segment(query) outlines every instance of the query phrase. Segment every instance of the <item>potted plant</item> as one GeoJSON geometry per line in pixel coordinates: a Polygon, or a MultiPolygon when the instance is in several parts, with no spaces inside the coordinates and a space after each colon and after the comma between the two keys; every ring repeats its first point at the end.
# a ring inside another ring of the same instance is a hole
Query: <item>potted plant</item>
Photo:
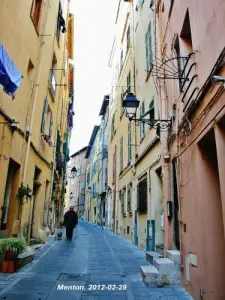
{"type": "Polygon", "coordinates": [[[18,190],[17,197],[18,200],[22,202],[25,198],[27,201],[27,199],[31,199],[32,197],[32,191],[27,184],[27,187],[22,184],[24,183],[21,183],[21,185],[18,190]]]}
{"type": "Polygon", "coordinates": [[[11,273],[15,272],[16,266],[16,260],[19,254],[23,252],[26,248],[26,242],[24,238],[8,238],[0,240],[0,250],[1,254],[3,257],[2,269],[6,272],[7,271],[11,273]]]}

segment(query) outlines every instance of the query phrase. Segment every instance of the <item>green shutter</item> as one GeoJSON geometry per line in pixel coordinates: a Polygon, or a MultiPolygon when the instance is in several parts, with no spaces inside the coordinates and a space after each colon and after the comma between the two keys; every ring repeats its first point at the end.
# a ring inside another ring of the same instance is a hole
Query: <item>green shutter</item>
{"type": "MultiPolygon", "coordinates": [[[[143,101],[142,104],[142,114],[146,113],[145,112],[145,101],[143,101]]],[[[145,123],[142,123],[142,136],[144,136],[145,132],[145,123]]]]}
{"type": "Polygon", "coordinates": [[[131,159],[131,122],[129,122],[128,125],[128,163],[131,159]]]}
{"type": "Polygon", "coordinates": [[[48,108],[48,101],[46,96],[44,103],[43,113],[42,116],[41,131],[43,133],[45,133],[45,128],[47,116],[48,108]]]}
{"type": "Polygon", "coordinates": [[[50,119],[49,132],[49,136],[52,136],[53,124],[53,113],[52,111],[50,115],[50,119]]]}
{"type": "Polygon", "coordinates": [[[123,137],[121,137],[120,142],[120,171],[124,170],[123,169],[123,137]]]}

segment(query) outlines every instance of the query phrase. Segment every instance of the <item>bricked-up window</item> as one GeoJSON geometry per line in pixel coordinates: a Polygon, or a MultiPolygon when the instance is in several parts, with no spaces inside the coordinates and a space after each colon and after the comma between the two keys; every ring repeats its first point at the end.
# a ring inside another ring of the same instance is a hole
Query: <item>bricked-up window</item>
{"type": "Polygon", "coordinates": [[[147,176],[146,178],[142,180],[138,183],[137,190],[137,210],[142,213],[147,212],[147,176]]]}
{"type": "Polygon", "coordinates": [[[40,27],[41,13],[43,2],[43,0],[33,0],[32,4],[31,11],[30,15],[33,23],[37,32],[38,33],[39,33],[40,27]]]}

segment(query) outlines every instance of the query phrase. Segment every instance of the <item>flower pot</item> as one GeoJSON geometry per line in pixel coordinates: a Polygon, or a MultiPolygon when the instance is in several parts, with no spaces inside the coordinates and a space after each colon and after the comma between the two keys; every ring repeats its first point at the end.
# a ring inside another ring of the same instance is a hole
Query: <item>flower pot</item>
{"type": "Polygon", "coordinates": [[[15,253],[8,251],[5,253],[5,257],[7,261],[8,260],[13,261],[11,260],[16,260],[17,255],[15,253]]]}
{"type": "Polygon", "coordinates": [[[2,271],[3,273],[7,273],[8,271],[8,266],[9,262],[6,260],[5,259],[2,263],[2,271]]]}
{"type": "Polygon", "coordinates": [[[8,273],[14,273],[15,271],[15,261],[9,261],[8,264],[8,273]]]}

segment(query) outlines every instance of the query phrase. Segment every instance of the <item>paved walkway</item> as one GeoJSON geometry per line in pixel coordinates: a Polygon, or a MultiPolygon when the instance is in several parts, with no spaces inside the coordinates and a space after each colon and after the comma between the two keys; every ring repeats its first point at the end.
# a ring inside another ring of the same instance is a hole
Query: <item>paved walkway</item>
{"type": "Polygon", "coordinates": [[[140,265],[149,265],[145,258],[145,253],[131,243],[127,240],[107,230],[103,230],[98,226],[83,222],[80,222],[73,237],[73,241],[69,242],[64,238],[60,241],[51,241],[43,247],[36,253],[34,262],[20,270],[21,271],[13,275],[0,275],[0,299],[13,300],[42,300],[46,299],[51,300],[77,299],[82,300],[112,300],[117,299],[126,300],[185,300],[192,299],[183,288],[177,286],[157,288],[144,285],[140,276],[140,265]]]}

